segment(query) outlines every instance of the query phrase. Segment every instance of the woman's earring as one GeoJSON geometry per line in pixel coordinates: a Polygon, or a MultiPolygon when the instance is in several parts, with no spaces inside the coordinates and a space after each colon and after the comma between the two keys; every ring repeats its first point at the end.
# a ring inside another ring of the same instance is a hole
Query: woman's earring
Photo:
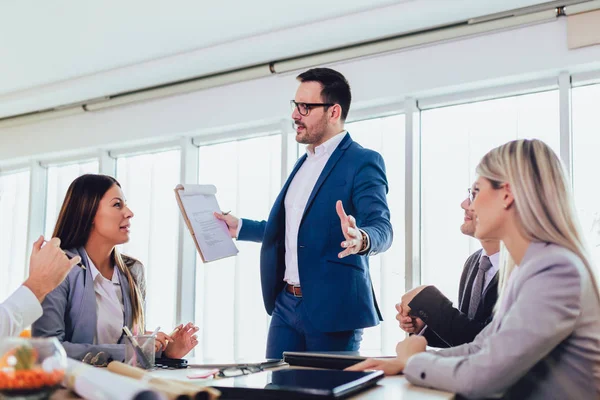
{"type": "Polygon", "coordinates": [[[503,208],[504,206],[504,209],[507,209],[508,205],[504,204],[503,208]]]}

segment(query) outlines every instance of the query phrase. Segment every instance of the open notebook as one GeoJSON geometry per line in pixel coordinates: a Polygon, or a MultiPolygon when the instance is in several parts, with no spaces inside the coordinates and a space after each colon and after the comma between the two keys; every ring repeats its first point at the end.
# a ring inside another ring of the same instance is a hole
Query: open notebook
{"type": "Polygon", "coordinates": [[[175,191],[176,198],[183,218],[191,234],[197,249],[204,263],[228,257],[237,255],[238,251],[229,233],[227,226],[224,221],[217,220],[213,213],[221,211],[216,198],[217,188],[213,185],[199,185],[181,184],[176,186],[175,191]]]}

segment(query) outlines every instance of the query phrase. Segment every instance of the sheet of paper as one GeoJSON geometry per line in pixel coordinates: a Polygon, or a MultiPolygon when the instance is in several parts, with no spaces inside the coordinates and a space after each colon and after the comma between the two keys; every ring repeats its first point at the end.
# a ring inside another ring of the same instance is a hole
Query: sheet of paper
{"type": "Polygon", "coordinates": [[[237,255],[238,251],[228,231],[227,226],[224,221],[217,220],[213,213],[221,211],[216,198],[216,187],[213,185],[187,185],[180,185],[185,190],[180,190],[179,194],[181,201],[191,225],[196,239],[201,250],[204,261],[208,262],[227,257],[237,255]]]}

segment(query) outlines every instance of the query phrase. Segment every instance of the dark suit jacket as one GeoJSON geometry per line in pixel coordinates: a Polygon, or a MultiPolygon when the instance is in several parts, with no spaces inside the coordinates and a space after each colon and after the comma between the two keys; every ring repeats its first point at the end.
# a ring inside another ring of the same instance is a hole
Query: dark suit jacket
{"type": "Polygon", "coordinates": [[[446,297],[434,286],[429,286],[422,290],[409,304],[411,315],[421,318],[428,327],[424,334],[429,346],[438,347],[452,347],[473,341],[476,335],[492,320],[494,307],[498,296],[498,272],[494,277],[485,290],[475,316],[472,320],[467,317],[468,313],[472,287],[477,273],[482,250],[480,249],[471,255],[465,263],[459,287],[459,309],[453,307],[452,302],[446,297]]]}
{"type": "MultiPolygon", "coordinates": [[[[304,304],[310,321],[316,329],[322,332],[345,331],[377,325],[381,318],[375,299],[370,278],[368,256],[388,249],[392,242],[392,229],[386,196],[388,188],[383,158],[378,153],[364,148],[355,142],[346,134],[327,162],[310,195],[298,231],[298,265],[304,304]],[[341,259],[337,257],[344,239],[336,209],[336,200],[341,200],[347,213],[354,216],[358,226],[370,236],[370,251],[364,255],[351,255],[341,259]]],[[[265,308],[268,314],[272,314],[277,296],[283,290],[285,266],[285,208],[284,201],[289,185],[306,158],[304,154],[298,161],[274,203],[267,221],[243,220],[238,240],[262,242],[260,264],[262,291],[265,308]]]]}

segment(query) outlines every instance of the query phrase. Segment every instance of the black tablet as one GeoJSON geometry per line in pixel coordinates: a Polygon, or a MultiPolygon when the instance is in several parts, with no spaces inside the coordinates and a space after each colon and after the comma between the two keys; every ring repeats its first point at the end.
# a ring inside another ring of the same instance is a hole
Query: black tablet
{"type": "Polygon", "coordinates": [[[290,368],[276,371],[267,371],[241,376],[216,380],[211,385],[222,392],[221,398],[228,399],[321,399],[337,399],[349,396],[372,386],[384,376],[382,371],[368,372],[358,372],[331,370],[303,369],[296,369],[290,368]]]}

